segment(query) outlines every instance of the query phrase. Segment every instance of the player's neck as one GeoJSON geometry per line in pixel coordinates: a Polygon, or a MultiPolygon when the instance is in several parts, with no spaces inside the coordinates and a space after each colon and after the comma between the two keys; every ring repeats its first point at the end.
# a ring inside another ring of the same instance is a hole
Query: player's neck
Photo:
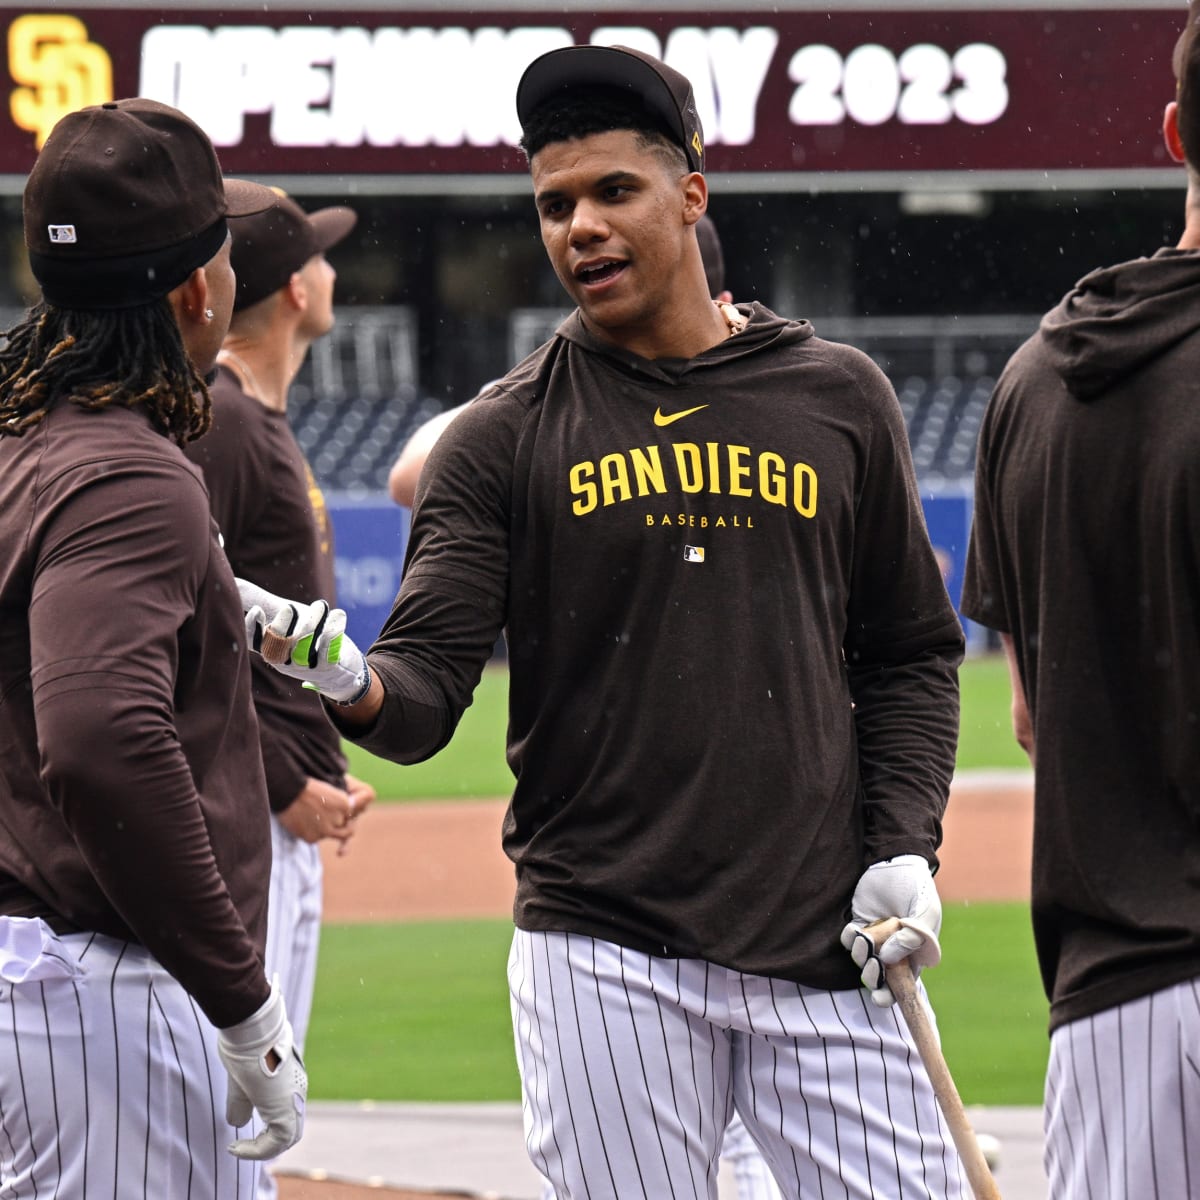
{"type": "Polygon", "coordinates": [[[660,317],[649,326],[626,328],[606,328],[590,321],[584,312],[584,322],[596,335],[648,360],[664,358],[692,359],[745,327],[746,319],[731,306],[722,306],[712,302],[690,304],[667,319],[660,317]]]}
{"type": "Polygon", "coordinates": [[[309,348],[307,342],[302,346],[293,345],[294,339],[288,338],[285,343],[276,344],[268,338],[247,338],[230,335],[226,340],[218,356],[218,362],[232,371],[238,379],[243,392],[274,412],[286,412],[289,389],[309,348]]]}

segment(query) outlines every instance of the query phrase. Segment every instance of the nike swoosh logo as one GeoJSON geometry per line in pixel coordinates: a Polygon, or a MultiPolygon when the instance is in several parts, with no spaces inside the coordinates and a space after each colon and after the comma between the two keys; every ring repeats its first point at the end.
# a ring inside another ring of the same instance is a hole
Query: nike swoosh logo
{"type": "Polygon", "coordinates": [[[681,419],[708,407],[707,403],[692,408],[668,415],[664,415],[661,411],[661,408],[657,408],[654,417],[654,424],[659,427],[665,427],[681,419]]]}

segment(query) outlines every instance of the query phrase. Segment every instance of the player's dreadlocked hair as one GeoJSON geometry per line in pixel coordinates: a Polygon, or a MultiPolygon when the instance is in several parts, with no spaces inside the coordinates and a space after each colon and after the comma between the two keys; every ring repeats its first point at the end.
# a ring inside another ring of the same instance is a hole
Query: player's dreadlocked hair
{"type": "Polygon", "coordinates": [[[75,310],[39,303],[9,332],[0,350],[0,435],[20,436],[39,423],[54,404],[63,398],[94,411],[114,405],[145,410],[158,431],[180,446],[206,432],[211,422],[211,402],[207,387],[187,355],[173,311],[165,298],[133,308],[121,310],[75,310]]]}

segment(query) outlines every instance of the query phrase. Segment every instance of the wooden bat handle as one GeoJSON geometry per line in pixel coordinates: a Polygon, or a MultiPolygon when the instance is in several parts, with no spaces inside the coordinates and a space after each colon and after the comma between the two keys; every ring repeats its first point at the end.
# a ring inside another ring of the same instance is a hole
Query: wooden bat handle
{"type": "MultiPolygon", "coordinates": [[[[924,1005],[916,989],[916,983],[909,960],[905,959],[885,968],[887,981],[917,1047],[931,1081],[937,1101],[947,1122],[976,1200],[1002,1200],[997,1184],[980,1148],[924,1005]]],[[[901,926],[895,918],[868,927],[866,931],[879,947],[901,926]]]]}

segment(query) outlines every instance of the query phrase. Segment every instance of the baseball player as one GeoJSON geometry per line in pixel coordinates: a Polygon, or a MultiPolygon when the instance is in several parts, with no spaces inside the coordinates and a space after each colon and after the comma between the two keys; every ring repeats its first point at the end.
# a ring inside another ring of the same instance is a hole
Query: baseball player
{"type": "Polygon", "coordinates": [[[1200,711],[1200,423],[1195,384],[1200,362],[1200,2],[1194,0],[1174,57],[1179,97],[1165,107],[1164,130],[1168,152],[1188,168],[1185,219],[1179,246],[1093,272],[1079,281],[1008,364],[990,401],[978,447],[975,512],[962,602],[967,615],[1001,632],[1012,672],[1014,729],[1036,768],[1031,912],[1042,977],[1050,1002],[1050,1048],[1045,1097],[1045,1162],[1054,1200],[1122,1200],[1132,1196],[1191,1197],[1200,1189],[1200,756],[1197,727],[1200,711]]]}
{"type": "MultiPolygon", "coordinates": [[[[739,1115],[735,1111],[726,1130],[721,1152],[722,1160],[732,1168],[738,1200],[779,1200],[778,1188],[739,1115]]],[[[435,416],[419,427],[406,442],[389,475],[389,491],[395,503],[408,507],[412,505],[421,471],[433,446],[449,424],[467,405],[459,405],[435,416]]],[[[708,291],[714,301],[727,305],[734,298],[725,287],[724,256],[718,232],[710,215],[706,212],[694,225],[708,291]]],[[[553,1188],[547,1183],[547,1194],[553,1198],[553,1188]]]]}
{"type": "Polygon", "coordinates": [[[532,62],[516,94],[544,247],[576,309],[553,338],[460,414],[436,443],[418,489],[406,569],[395,608],[367,658],[344,635],[344,613],[242,587],[249,631],[265,656],[326,694],[336,723],[371,750],[405,762],[433,755],[450,737],[502,627],[510,656],[509,760],[517,778],[502,837],[518,873],[509,977],[529,1155],[560,1196],[714,1196],[720,1140],[737,1110],[786,1196],[961,1197],[965,1188],[923,1067],[893,1008],[880,963],[908,957],[919,967],[937,962],[940,909],[932,874],[955,753],[962,634],[927,538],[900,408],[886,379],[867,357],[755,304],[719,305],[710,300],[694,229],[707,204],[703,138],[688,80],[656,59],[618,46],[559,49],[532,62]],[[861,927],[886,916],[905,923],[873,958],[862,954],[861,927]]]}
{"type": "MultiPolygon", "coordinates": [[[[324,253],[351,232],[357,217],[350,208],[332,206],[307,215],[292,198],[280,194],[265,212],[231,220],[233,266],[238,280],[232,319],[211,388],[213,416],[211,431],[187,447],[187,456],[203,470],[213,514],[233,570],[283,594],[314,598],[334,595],[333,533],[322,494],[286,419],[288,391],[313,341],[332,330],[335,272],[324,253]]],[[[251,676],[272,819],[266,967],[277,978],[291,1018],[296,1046],[303,1052],[315,980],[322,907],[323,868],[318,843],[324,838],[336,840],[343,852],[374,792],[368,784],[347,776],[341,741],[314,694],[294,687],[255,656],[251,676]]],[[[267,1200],[277,1192],[272,1175],[263,1170],[258,1195],[267,1200]]]]}
{"type": "Polygon", "coordinates": [[[293,1145],[302,1132],[306,1082],[281,995],[263,972],[267,890],[262,866],[270,852],[265,784],[255,730],[243,620],[200,477],[178,448],[207,428],[210,406],[204,382],[227,326],[235,289],[226,219],[263,210],[274,198],[267,188],[223,178],[209,138],[181,112],[149,100],[114,101],[67,115],[53,129],[25,186],[24,225],[30,263],[44,295],[0,348],[0,886],[0,1189],[3,1196],[253,1198],[260,1161],[293,1145]],[[255,1109],[266,1127],[251,1137],[255,1109]]]}

